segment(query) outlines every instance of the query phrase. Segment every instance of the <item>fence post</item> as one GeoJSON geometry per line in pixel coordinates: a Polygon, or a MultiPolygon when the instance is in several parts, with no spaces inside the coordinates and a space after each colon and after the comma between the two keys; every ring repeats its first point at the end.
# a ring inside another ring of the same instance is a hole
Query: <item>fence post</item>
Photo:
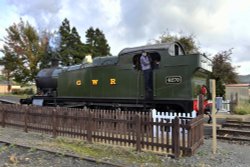
{"type": "Polygon", "coordinates": [[[138,114],[135,115],[135,121],[134,119],[135,123],[136,135],[136,151],[141,151],[141,122],[140,115],[138,114]]]}
{"type": "Polygon", "coordinates": [[[235,102],[233,94],[231,92],[230,99],[230,112],[232,115],[235,111],[235,102]]]}
{"type": "Polygon", "coordinates": [[[87,141],[90,143],[92,143],[92,114],[90,110],[88,110],[88,120],[87,124],[88,122],[87,127],[87,141]]]}
{"type": "Polygon", "coordinates": [[[52,112],[52,122],[53,134],[53,138],[56,138],[57,136],[57,126],[56,121],[57,123],[56,118],[56,113],[57,115],[56,110],[57,109],[53,109],[52,112]]]}
{"type": "Polygon", "coordinates": [[[5,128],[5,111],[3,107],[2,112],[2,118],[1,123],[2,121],[2,127],[5,128]]]}
{"type": "Polygon", "coordinates": [[[177,115],[173,121],[172,126],[173,124],[172,135],[172,144],[173,152],[175,156],[175,158],[179,158],[180,154],[180,125],[178,116],[177,115]]]}
{"type": "Polygon", "coordinates": [[[28,115],[28,107],[24,106],[26,107],[22,107],[24,108],[24,130],[27,134],[28,132],[28,122],[27,124],[28,118],[27,119],[28,115]]]}
{"type": "Polygon", "coordinates": [[[238,97],[238,93],[236,91],[235,96],[235,105],[237,106],[239,101],[238,97]]]}

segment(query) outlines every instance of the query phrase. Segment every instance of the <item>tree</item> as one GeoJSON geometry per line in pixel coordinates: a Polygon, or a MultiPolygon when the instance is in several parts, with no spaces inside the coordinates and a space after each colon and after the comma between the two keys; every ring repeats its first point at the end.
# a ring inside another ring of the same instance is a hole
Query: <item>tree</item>
{"type": "MultiPolygon", "coordinates": [[[[17,59],[17,57],[7,48],[9,47],[4,46],[4,47],[1,51],[4,55],[5,56],[0,59],[0,64],[4,66],[4,68],[2,72],[6,79],[8,84],[8,86],[9,88],[11,84],[11,80],[13,76],[13,71],[15,70],[16,66],[16,64],[14,63],[17,59]]],[[[9,89],[8,90],[9,92],[9,89]]]]}
{"type": "Polygon", "coordinates": [[[88,53],[92,55],[93,57],[93,55],[95,51],[94,52],[95,40],[95,29],[94,31],[93,27],[90,27],[86,32],[86,41],[87,49],[88,53]]]}
{"type": "Polygon", "coordinates": [[[51,32],[49,32],[43,31],[41,34],[41,40],[42,40],[44,44],[47,44],[43,47],[46,47],[44,48],[45,52],[44,50],[44,54],[41,58],[39,65],[39,69],[48,68],[50,67],[50,65],[52,57],[52,51],[49,45],[49,41],[53,35],[51,32]]]}
{"type": "Polygon", "coordinates": [[[78,64],[82,62],[84,58],[87,53],[86,48],[86,46],[81,42],[80,37],[75,27],[73,27],[71,32],[72,40],[73,41],[74,41],[72,48],[73,48],[73,60],[72,64],[78,64]]]}
{"type": "Polygon", "coordinates": [[[59,30],[61,36],[60,53],[60,57],[62,65],[71,65],[79,63],[81,63],[86,54],[86,49],[85,45],[81,42],[80,37],[75,27],[74,27],[71,29],[69,20],[65,18],[60,27],[59,30]]]}
{"type": "Polygon", "coordinates": [[[4,66],[4,68],[7,72],[8,78],[13,76],[15,81],[21,83],[25,83],[34,81],[34,77],[35,77],[39,70],[39,64],[41,59],[46,51],[46,47],[47,43],[40,39],[38,33],[28,22],[24,23],[25,22],[20,18],[20,23],[16,24],[14,23],[13,25],[6,29],[8,35],[4,39],[4,49],[0,51],[5,55],[1,60],[4,66]],[[14,69],[11,64],[15,65],[14,69]]]}
{"type": "Polygon", "coordinates": [[[107,41],[103,32],[98,28],[97,27],[94,31],[93,27],[90,27],[86,32],[86,39],[87,49],[88,53],[92,55],[92,57],[102,56],[106,56],[111,55],[110,51],[110,47],[107,41]]]}
{"type": "Polygon", "coordinates": [[[60,53],[60,58],[63,65],[69,65],[71,64],[72,54],[72,50],[70,41],[71,37],[70,32],[71,34],[71,30],[69,20],[65,19],[64,18],[64,22],[63,20],[61,27],[60,25],[59,31],[61,36],[60,53]]]}
{"type": "Polygon", "coordinates": [[[165,32],[167,33],[163,33],[160,37],[158,37],[159,39],[154,40],[156,44],[157,43],[165,43],[176,42],[180,42],[184,48],[187,54],[197,53],[201,52],[199,50],[199,47],[195,39],[195,36],[193,34],[185,35],[181,35],[183,34],[177,35],[179,34],[172,35],[168,32],[165,32]]]}
{"type": "Polygon", "coordinates": [[[233,84],[237,83],[237,76],[236,67],[233,67],[231,63],[231,59],[232,49],[230,49],[226,51],[222,51],[216,54],[212,60],[212,69],[213,67],[212,77],[215,78],[216,82],[216,92],[217,96],[222,96],[222,98],[225,94],[225,84],[233,84]]]}

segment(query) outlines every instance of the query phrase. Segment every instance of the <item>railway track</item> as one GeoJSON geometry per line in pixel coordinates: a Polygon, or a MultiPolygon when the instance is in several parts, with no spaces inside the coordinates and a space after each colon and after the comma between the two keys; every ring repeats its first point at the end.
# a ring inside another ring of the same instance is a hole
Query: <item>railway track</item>
{"type": "Polygon", "coordinates": [[[20,99],[16,97],[12,96],[14,97],[10,96],[0,96],[0,103],[7,104],[20,104],[19,101],[20,99]]]}
{"type": "Polygon", "coordinates": [[[234,120],[225,120],[227,121],[222,124],[222,128],[217,130],[217,139],[227,140],[230,141],[234,141],[239,143],[250,144],[250,121],[234,120]]]}

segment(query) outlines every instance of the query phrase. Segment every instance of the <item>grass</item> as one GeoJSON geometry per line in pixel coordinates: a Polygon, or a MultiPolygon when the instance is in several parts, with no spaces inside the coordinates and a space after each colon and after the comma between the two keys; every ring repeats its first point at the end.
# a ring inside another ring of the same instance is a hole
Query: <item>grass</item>
{"type": "Polygon", "coordinates": [[[241,115],[243,115],[250,114],[250,103],[246,103],[238,105],[235,109],[235,113],[241,115]]]}
{"type": "Polygon", "coordinates": [[[20,95],[13,94],[9,93],[0,93],[0,96],[9,96],[21,98],[27,98],[31,96],[31,95],[24,94],[20,95]]]}
{"type": "Polygon", "coordinates": [[[1,146],[0,147],[0,153],[1,153],[7,150],[9,148],[7,146],[3,145],[1,146]]]}
{"type": "Polygon", "coordinates": [[[199,151],[198,150],[197,155],[198,155],[202,157],[209,155],[207,154],[209,153],[203,150],[199,151]]]}
{"type": "Polygon", "coordinates": [[[100,144],[99,143],[89,144],[81,140],[60,138],[56,138],[56,145],[61,148],[65,149],[71,152],[77,153],[77,154],[85,157],[89,157],[100,160],[101,161],[107,161],[114,160],[118,162],[116,163],[134,164],[141,165],[145,163],[151,163],[158,166],[163,166],[162,163],[161,158],[160,156],[150,152],[136,152],[134,149],[130,148],[100,144]]]}
{"type": "Polygon", "coordinates": [[[29,152],[33,153],[31,152],[36,152],[38,150],[36,148],[32,147],[27,151],[29,152]]]}

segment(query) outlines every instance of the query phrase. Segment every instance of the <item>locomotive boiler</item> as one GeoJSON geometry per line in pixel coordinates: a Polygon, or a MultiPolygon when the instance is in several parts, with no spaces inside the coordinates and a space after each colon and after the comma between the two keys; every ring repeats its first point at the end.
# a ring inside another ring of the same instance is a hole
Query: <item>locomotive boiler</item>
{"type": "Polygon", "coordinates": [[[117,108],[155,108],[160,111],[191,112],[195,101],[203,85],[208,87],[209,81],[208,81],[211,70],[211,62],[206,56],[199,54],[186,54],[184,49],[181,44],[177,42],[168,43],[129,48],[124,48],[117,56],[95,57],[92,63],[84,63],[67,67],[53,67],[41,70],[36,77],[36,83],[38,90],[38,94],[32,97],[28,100],[22,100],[21,103],[27,103],[46,106],[84,107],[117,108]],[[142,51],[146,51],[153,62],[157,62],[158,67],[153,69],[153,100],[145,100],[145,95],[143,77],[140,65],[140,58],[142,51]]]}

